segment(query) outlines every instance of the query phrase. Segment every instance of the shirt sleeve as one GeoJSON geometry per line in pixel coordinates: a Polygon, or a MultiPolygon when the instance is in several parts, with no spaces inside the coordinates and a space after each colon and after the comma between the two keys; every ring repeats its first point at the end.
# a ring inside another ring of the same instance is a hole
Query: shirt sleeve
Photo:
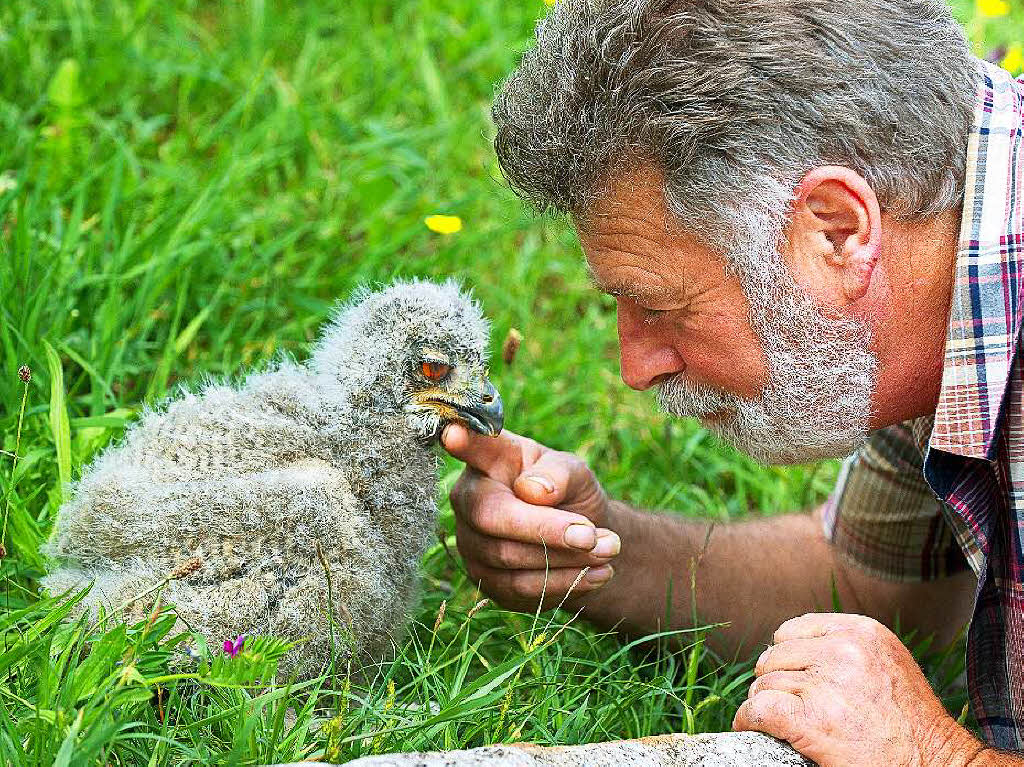
{"type": "Polygon", "coordinates": [[[864,446],[844,463],[834,491],[824,507],[824,532],[843,560],[878,578],[904,582],[932,580],[970,569],[949,523],[943,506],[923,477],[923,457],[913,423],[907,422],[875,431],[864,446]]]}

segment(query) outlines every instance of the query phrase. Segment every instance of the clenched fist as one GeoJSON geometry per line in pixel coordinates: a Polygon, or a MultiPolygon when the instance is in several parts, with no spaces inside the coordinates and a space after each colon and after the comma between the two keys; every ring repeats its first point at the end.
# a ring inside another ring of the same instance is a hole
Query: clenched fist
{"type": "MultiPolygon", "coordinates": [[[[794,748],[823,767],[963,767],[990,763],[977,760],[986,749],[948,715],[908,650],[889,629],[869,617],[843,614],[809,614],[784,622],[775,633],[773,643],[759,658],[749,696],[735,715],[734,730],[758,730],[789,741],[794,748]]],[[[997,761],[992,764],[1020,764],[997,761]]]]}
{"type": "Polygon", "coordinates": [[[609,528],[610,506],[605,492],[586,464],[574,454],[554,451],[534,441],[504,430],[496,439],[473,434],[457,425],[450,425],[442,434],[442,443],[451,455],[469,464],[450,493],[455,516],[458,547],[471,578],[480,582],[482,590],[505,608],[533,611],[542,599],[544,609],[600,588],[615,575],[611,562],[620,550],[620,538],[609,528]],[[584,578],[572,589],[583,568],[590,567],[584,578]]]}

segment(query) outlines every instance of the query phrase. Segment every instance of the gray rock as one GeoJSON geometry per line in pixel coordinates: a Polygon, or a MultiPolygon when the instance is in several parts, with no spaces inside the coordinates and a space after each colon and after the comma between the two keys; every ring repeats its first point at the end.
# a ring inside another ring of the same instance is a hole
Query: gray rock
{"type": "MultiPolygon", "coordinates": [[[[787,744],[766,735],[751,732],[729,733],[693,735],[675,734],[638,739],[571,746],[545,747],[528,744],[505,745],[447,752],[393,754],[360,758],[347,763],[348,767],[534,767],[546,766],[555,767],[814,767],[812,763],[802,757],[787,744]]],[[[299,767],[295,765],[282,765],[278,767],[299,767]]]]}

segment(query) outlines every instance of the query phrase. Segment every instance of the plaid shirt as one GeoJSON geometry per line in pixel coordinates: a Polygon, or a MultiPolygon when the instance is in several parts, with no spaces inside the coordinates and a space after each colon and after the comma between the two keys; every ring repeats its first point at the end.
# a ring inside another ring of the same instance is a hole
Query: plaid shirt
{"type": "Polygon", "coordinates": [[[968,165],[940,397],[935,415],[879,430],[844,466],[835,491],[825,509],[825,532],[843,558],[879,577],[898,580],[929,580],[971,568],[979,578],[967,649],[967,673],[973,710],[988,742],[997,747],[1024,751],[1024,467],[1024,359],[1020,355],[1024,248],[1024,82],[985,62],[979,62],[979,87],[975,118],[967,151],[968,165]]]}

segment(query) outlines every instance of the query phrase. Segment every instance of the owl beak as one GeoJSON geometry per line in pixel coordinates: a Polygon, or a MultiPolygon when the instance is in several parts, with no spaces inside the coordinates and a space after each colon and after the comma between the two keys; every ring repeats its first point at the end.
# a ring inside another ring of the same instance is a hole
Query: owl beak
{"type": "Polygon", "coordinates": [[[479,402],[471,406],[462,407],[458,408],[458,415],[465,425],[474,431],[487,436],[496,437],[502,429],[504,420],[503,405],[500,394],[489,380],[487,380],[479,402]]]}

